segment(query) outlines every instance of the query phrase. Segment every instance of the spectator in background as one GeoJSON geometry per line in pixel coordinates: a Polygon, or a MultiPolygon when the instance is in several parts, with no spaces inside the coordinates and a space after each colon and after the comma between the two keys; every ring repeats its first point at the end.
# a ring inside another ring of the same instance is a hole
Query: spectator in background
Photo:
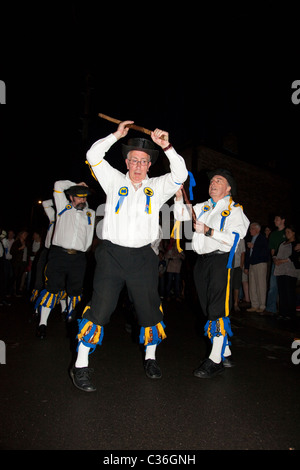
{"type": "Polygon", "coordinates": [[[271,233],[272,232],[270,227],[268,226],[267,225],[264,229],[264,233],[266,238],[269,239],[269,237],[271,233]]]}
{"type": "Polygon", "coordinates": [[[298,266],[299,264],[297,271],[298,279],[296,285],[296,311],[299,312],[300,312],[300,245],[299,241],[300,239],[299,235],[297,235],[296,240],[296,245],[294,249],[297,253],[298,259],[298,266]]]}
{"type": "Polygon", "coordinates": [[[3,289],[4,295],[3,304],[10,305],[10,303],[8,299],[12,296],[13,292],[13,282],[14,278],[12,265],[11,260],[12,260],[12,256],[10,252],[11,247],[15,240],[15,234],[13,230],[8,230],[7,237],[2,238],[2,244],[4,248],[4,257],[3,261],[4,277],[4,281],[3,289]]]}
{"type": "Polygon", "coordinates": [[[233,307],[235,312],[240,311],[239,304],[239,295],[240,289],[242,285],[242,271],[244,267],[245,255],[245,239],[240,239],[235,253],[234,260],[234,266],[232,278],[233,298],[234,303],[233,307]]]}
{"type": "Polygon", "coordinates": [[[28,264],[29,252],[27,245],[28,232],[24,230],[19,233],[15,241],[12,245],[10,252],[12,256],[12,263],[14,278],[14,287],[16,296],[21,296],[22,292],[22,279],[25,272],[28,264]]]}
{"type": "Polygon", "coordinates": [[[41,236],[39,232],[35,231],[32,236],[32,240],[30,248],[29,258],[28,273],[26,281],[26,287],[28,291],[30,288],[31,282],[34,281],[35,274],[36,262],[34,265],[34,261],[38,259],[38,256],[42,247],[42,240],[41,236]]]}
{"type": "Polygon", "coordinates": [[[44,288],[45,280],[44,272],[47,262],[49,251],[51,245],[53,233],[56,217],[56,213],[53,200],[49,199],[42,202],[43,208],[49,220],[48,228],[44,244],[39,255],[37,262],[34,282],[31,299],[32,303],[37,299],[39,292],[44,288]]]}
{"type": "Polygon", "coordinates": [[[177,248],[175,239],[171,238],[166,250],[165,254],[165,258],[167,262],[166,275],[166,296],[167,300],[171,300],[171,289],[174,280],[174,291],[176,301],[181,301],[181,295],[180,297],[181,289],[181,273],[182,261],[184,260],[185,256],[183,252],[179,252],[177,248]]]}
{"type": "Polygon", "coordinates": [[[251,306],[249,294],[249,269],[244,266],[249,266],[249,261],[247,264],[247,261],[249,258],[250,249],[248,248],[248,244],[247,242],[251,240],[251,238],[249,230],[248,230],[245,239],[244,237],[245,244],[244,265],[242,269],[242,286],[243,296],[242,300],[241,305],[244,308],[248,308],[251,306]]]}
{"type": "Polygon", "coordinates": [[[290,225],[285,228],[285,233],[286,241],[280,244],[277,255],[273,258],[275,267],[274,274],[276,276],[279,296],[279,318],[288,319],[294,319],[296,308],[296,286],[298,274],[297,270],[300,266],[298,261],[299,255],[295,249],[296,243],[296,232],[294,226],[290,225]]]}
{"type": "MultiPolygon", "coordinates": [[[[269,237],[269,248],[271,253],[271,257],[276,256],[279,246],[285,239],[285,217],[282,213],[281,215],[276,215],[274,219],[274,223],[277,229],[271,233],[269,237]]],[[[266,313],[269,314],[269,313],[276,314],[277,312],[277,302],[278,292],[276,276],[274,276],[274,271],[275,265],[272,263],[270,275],[269,288],[267,296],[266,313]]]]}
{"type": "Polygon", "coordinates": [[[252,237],[251,242],[246,243],[250,251],[249,257],[246,263],[246,269],[249,269],[249,291],[251,307],[246,310],[249,312],[256,312],[261,313],[265,311],[267,287],[267,272],[268,250],[268,246],[266,238],[261,232],[261,225],[255,222],[250,224],[250,234],[252,237]]]}
{"type": "MultiPolygon", "coordinates": [[[[269,253],[267,265],[267,291],[268,293],[270,282],[270,278],[272,263],[272,259],[270,250],[269,249],[269,253]]],[[[269,226],[265,226],[263,230],[263,232],[265,236],[268,241],[268,245],[269,243],[269,239],[271,232],[272,232],[270,227],[269,226]]]]}

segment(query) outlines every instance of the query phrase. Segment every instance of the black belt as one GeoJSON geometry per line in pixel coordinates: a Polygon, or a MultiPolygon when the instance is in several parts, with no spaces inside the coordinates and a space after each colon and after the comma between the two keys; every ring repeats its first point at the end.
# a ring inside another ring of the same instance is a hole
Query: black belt
{"type": "Polygon", "coordinates": [[[72,255],[73,254],[83,253],[81,251],[73,249],[66,249],[62,248],[63,251],[67,253],[72,255]]]}
{"type": "Polygon", "coordinates": [[[219,250],[215,250],[217,251],[213,251],[208,253],[203,254],[199,254],[200,257],[205,258],[210,257],[214,255],[221,255],[228,254],[226,255],[230,254],[228,252],[224,252],[219,250]]]}
{"type": "Polygon", "coordinates": [[[72,249],[67,249],[56,245],[52,245],[54,248],[67,253],[72,255],[74,254],[85,253],[83,252],[78,250],[72,249]]]}

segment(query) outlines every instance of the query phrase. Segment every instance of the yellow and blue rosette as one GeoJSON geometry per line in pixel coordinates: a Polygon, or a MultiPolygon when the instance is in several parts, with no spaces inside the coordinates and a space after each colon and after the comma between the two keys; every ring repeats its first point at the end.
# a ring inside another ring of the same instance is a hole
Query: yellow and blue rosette
{"type": "Polygon", "coordinates": [[[148,212],[146,213],[151,214],[151,197],[153,196],[154,192],[150,187],[146,187],[144,190],[144,192],[146,196],[146,201],[145,212],[148,212]]]}
{"type": "Polygon", "coordinates": [[[118,214],[121,207],[124,201],[124,199],[127,195],[128,197],[128,187],[123,186],[125,187],[121,187],[118,192],[119,198],[118,202],[115,208],[115,213],[118,214]]]}

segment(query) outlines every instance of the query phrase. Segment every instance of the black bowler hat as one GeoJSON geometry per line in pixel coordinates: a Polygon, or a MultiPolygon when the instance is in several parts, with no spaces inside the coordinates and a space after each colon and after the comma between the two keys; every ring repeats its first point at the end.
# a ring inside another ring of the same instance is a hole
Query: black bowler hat
{"type": "Polygon", "coordinates": [[[67,195],[75,197],[86,197],[90,195],[91,193],[89,188],[85,186],[81,185],[75,185],[70,187],[64,192],[67,194],[67,195]]]}
{"type": "Polygon", "coordinates": [[[219,175],[225,178],[228,182],[228,183],[231,187],[231,195],[234,196],[236,195],[237,189],[237,185],[235,180],[232,174],[229,170],[222,168],[217,168],[217,169],[207,172],[207,175],[209,179],[209,182],[215,175],[219,175]]]}
{"type": "Polygon", "coordinates": [[[143,138],[132,138],[128,140],[128,145],[122,144],[122,153],[124,158],[126,159],[130,151],[135,150],[142,151],[146,153],[150,156],[151,162],[153,164],[155,163],[157,159],[159,154],[159,150],[156,149],[155,144],[147,139],[143,138]]]}

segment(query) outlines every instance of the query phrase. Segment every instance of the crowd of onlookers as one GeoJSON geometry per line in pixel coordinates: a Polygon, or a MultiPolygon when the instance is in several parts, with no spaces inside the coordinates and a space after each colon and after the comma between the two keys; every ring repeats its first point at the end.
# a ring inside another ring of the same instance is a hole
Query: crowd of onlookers
{"type": "Polygon", "coordinates": [[[29,291],[31,287],[32,274],[35,258],[42,246],[42,238],[40,233],[34,232],[30,238],[29,232],[25,230],[20,231],[17,236],[13,230],[6,231],[2,229],[0,232],[0,305],[10,305],[12,296],[20,296],[24,293],[29,291]]]}
{"type": "Polygon", "coordinates": [[[242,283],[244,298],[249,304],[248,312],[258,313],[261,315],[277,315],[277,318],[287,319],[286,320],[295,318],[297,308],[300,304],[298,289],[300,277],[300,244],[294,225],[286,224],[284,215],[277,215],[274,220],[275,228],[272,232],[268,226],[263,231],[261,225],[255,222],[250,224],[249,231],[249,239],[245,240],[244,255],[244,263],[242,267],[242,283]]]}
{"type": "MultiPolygon", "coordinates": [[[[279,319],[294,319],[297,311],[300,311],[300,242],[294,226],[285,224],[285,216],[281,214],[274,218],[275,230],[268,227],[263,228],[257,221],[250,224],[247,236],[239,241],[235,254],[231,277],[232,283],[233,310],[237,312],[242,308],[251,313],[256,313],[260,315],[275,315],[279,319]]],[[[185,275],[181,273],[185,257],[183,252],[178,252],[175,242],[172,238],[169,242],[161,241],[159,255],[160,259],[159,278],[160,297],[170,300],[171,292],[178,301],[184,297],[185,275]]]]}
{"type": "MultiPolygon", "coordinates": [[[[286,225],[284,215],[277,215],[274,220],[275,227],[273,231],[268,227],[262,228],[258,222],[251,222],[247,237],[239,241],[235,254],[231,278],[232,282],[233,306],[234,311],[240,311],[242,307],[248,312],[263,315],[275,315],[279,318],[292,320],[300,309],[300,241],[293,225],[286,225]]],[[[0,305],[10,305],[11,296],[18,296],[31,291],[35,273],[35,260],[43,246],[42,235],[34,231],[31,237],[26,230],[21,231],[16,235],[13,230],[0,230],[0,305]]],[[[185,266],[186,258],[184,251],[178,250],[176,240],[172,238],[168,240],[161,239],[157,247],[153,247],[158,255],[158,266],[159,292],[162,299],[169,301],[174,298],[178,303],[184,299],[187,279],[191,283],[192,276],[187,273],[188,269],[192,269],[192,265],[185,266]]]]}

